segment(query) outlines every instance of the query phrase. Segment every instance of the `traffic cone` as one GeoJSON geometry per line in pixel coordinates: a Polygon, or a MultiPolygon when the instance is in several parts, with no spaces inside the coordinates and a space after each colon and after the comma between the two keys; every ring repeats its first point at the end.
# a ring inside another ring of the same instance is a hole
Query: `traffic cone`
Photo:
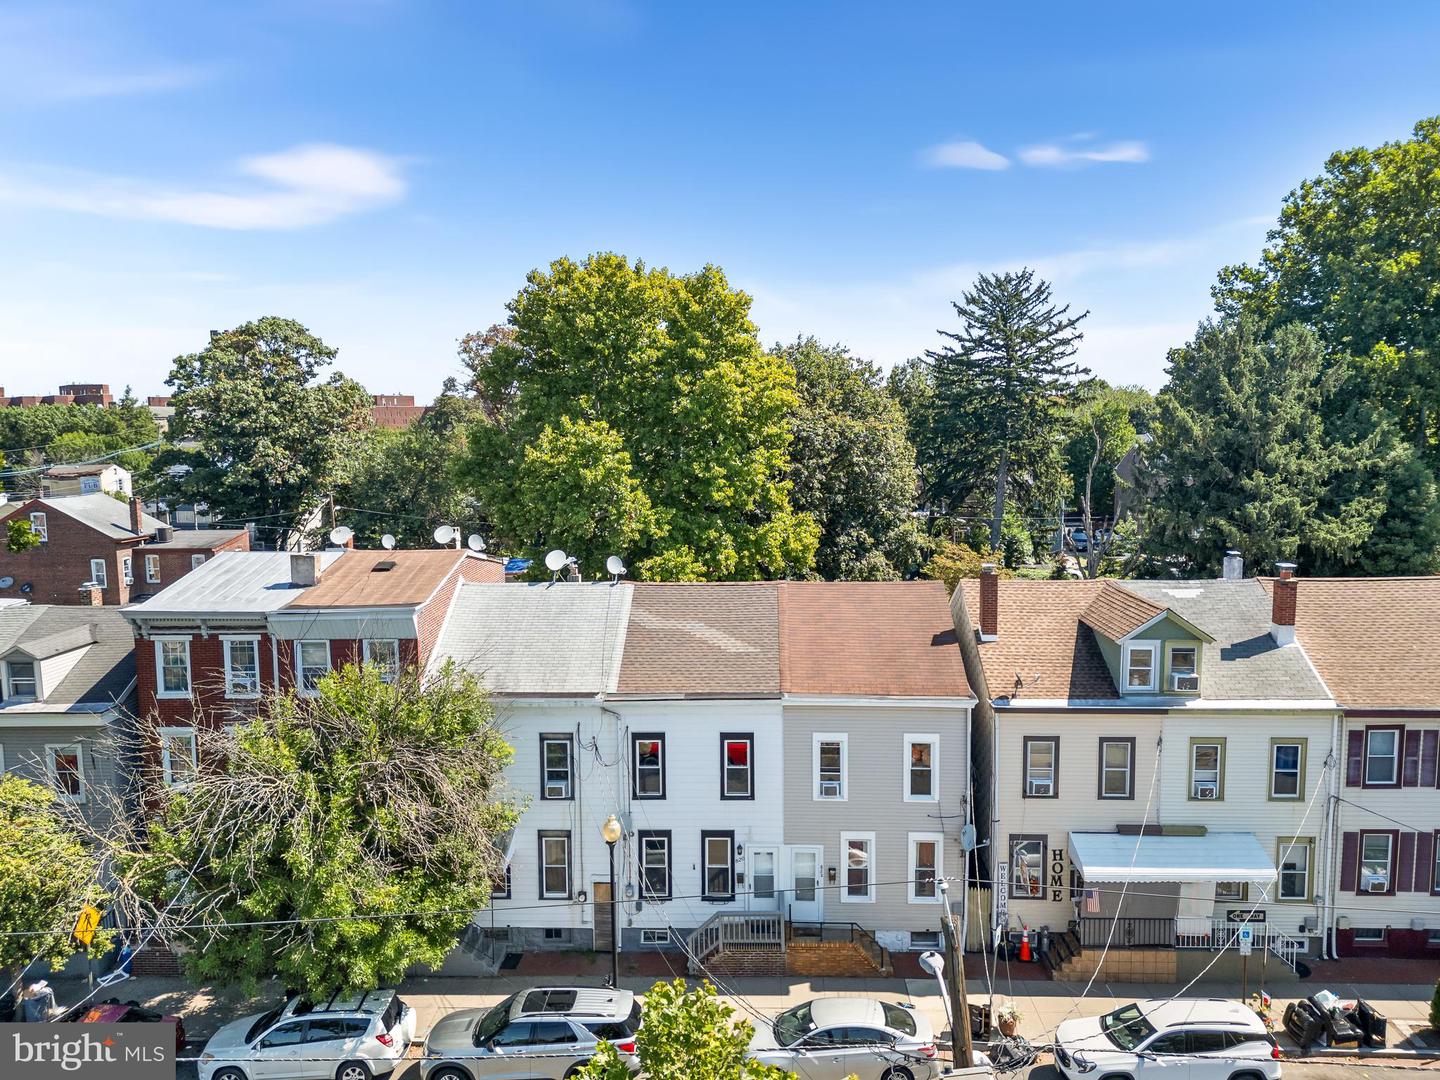
{"type": "Polygon", "coordinates": [[[1030,943],[1030,933],[1027,925],[1022,924],[1022,938],[1020,946],[1019,960],[1022,962],[1028,962],[1032,961],[1032,953],[1030,943]]]}

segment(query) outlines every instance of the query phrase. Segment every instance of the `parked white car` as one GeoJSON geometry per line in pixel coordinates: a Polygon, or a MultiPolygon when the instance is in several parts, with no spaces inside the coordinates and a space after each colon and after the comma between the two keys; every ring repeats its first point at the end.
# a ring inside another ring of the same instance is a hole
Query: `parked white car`
{"type": "Polygon", "coordinates": [[[1278,1045],[1253,1010],[1234,1000],[1212,998],[1204,999],[1149,999],[1129,1004],[1103,1016],[1065,1021],[1057,1028],[1054,1054],[1057,1065],[1069,1080],[1280,1080],[1282,1072],[1278,1045]]]}
{"type": "Polygon", "coordinates": [[[416,1013],[392,988],[359,993],[338,994],[321,1000],[298,996],[265,1013],[249,1016],[220,1028],[205,1045],[198,1066],[198,1080],[373,1080],[390,1075],[405,1057],[415,1034],[416,1013]]]}
{"type": "Polygon", "coordinates": [[[933,1029],[925,1016],[904,1005],[867,998],[834,997],[811,1000],[780,1014],[769,1027],[757,1024],[749,1052],[752,1058],[797,1074],[800,1080],[841,1080],[853,1074],[861,1080],[931,1080],[939,1075],[933,1029]]]}

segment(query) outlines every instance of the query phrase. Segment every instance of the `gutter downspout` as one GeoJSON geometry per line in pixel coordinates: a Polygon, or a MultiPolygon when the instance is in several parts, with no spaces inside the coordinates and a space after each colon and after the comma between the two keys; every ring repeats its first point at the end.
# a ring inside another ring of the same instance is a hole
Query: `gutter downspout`
{"type": "Polygon", "coordinates": [[[1338,895],[1336,865],[1337,824],[1339,812],[1338,781],[1340,770],[1339,750],[1344,719],[1343,711],[1337,709],[1332,717],[1332,728],[1330,760],[1333,764],[1330,770],[1326,830],[1325,888],[1323,904],[1322,939],[1322,958],[1333,959],[1335,952],[1333,943],[1336,926],[1336,899],[1338,895]]]}
{"type": "Polygon", "coordinates": [[[991,859],[991,909],[990,913],[991,931],[990,949],[998,948],[999,937],[1007,928],[995,926],[998,901],[997,889],[1008,889],[1008,881],[997,881],[995,871],[1001,862],[993,852],[1004,851],[1007,865],[1009,857],[1008,845],[1000,847],[998,804],[998,792],[1001,788],[999,742],[1000,711],[994,707],[993,698],[990,704],[992,736],[991,789],[989,793],[990,807],[992,854],[991,859]]]}

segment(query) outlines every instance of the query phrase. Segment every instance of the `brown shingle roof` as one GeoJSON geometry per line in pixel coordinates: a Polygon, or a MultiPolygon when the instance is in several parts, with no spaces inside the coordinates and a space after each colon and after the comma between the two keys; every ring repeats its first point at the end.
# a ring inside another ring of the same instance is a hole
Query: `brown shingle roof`
{"type": "Polygon", "coordinates": [[[371,550],[348,550],[325,569],[318,584],[308,589],[289,607],[294,609],[339,607],[412,606],[424,602],[468,554],[448,549],[399,551],[371,550]],[[377,572],[376,567],[386,561],[395,563],[391,569],[377,572]]]}
{"type": "MultiPolygon", "coordinates": [[[[998,640],[977,644],[990,698],[1011,697],[1023,699],[1114,699],[1118,693],[1090,628],[1081,623],[1081,615],[1102,591],[1105,581],[1040,581],[1005,579],[999,581],[998,640]]],[[[979,625],[979,581],[971,578],[960,583],[961,594],[972,624],[979,625]]]]}
{"type": "MultiPolygon", "coordinates": [[[[1346,708],[1440,708],[1440,581],[1440,577],[1415,578],[1298,578],[1296,613],[1297,638],[1336,700],[1346,708]]],[[[1262,581],[1268,593],[1274,583],[1268,579],[1262,581]]]]}
{"type": "Polygon", "coordinates": [[[1111,581],[1105,581],[1102,588],[1080,614],[1080,621],[1114,641],[1119,641],[1162,614],[1166,608],[1111,581]]]}
{"type": "Polygon", "coordinates": [[[639,584],[635,585],[617,691],[621,694],[655,693],[724,696],[777,696],[780,689],[778,586],[774,583],[735,584],[639,584]]]}
{"type": "Polygon", "coordinates": [[[785,693],[899,697],[972,697],[943,583],[935,581],[909,582],[780,582],[781,684],[785,693]]]}

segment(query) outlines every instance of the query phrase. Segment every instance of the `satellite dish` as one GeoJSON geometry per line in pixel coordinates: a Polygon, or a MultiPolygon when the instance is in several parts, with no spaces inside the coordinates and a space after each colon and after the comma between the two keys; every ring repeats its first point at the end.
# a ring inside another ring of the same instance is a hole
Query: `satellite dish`
{"type": "Polygon", "coordinates": [[[455,538],[456,534],[454,527],[447,525],[441,525],[434,530],[433,537],[434,541],[438,544],[447,545],[455,538]]]}
{"type": "Polygon", "coordinates": [[[622,559],[617,555],[610,555],[606,561],[606,571],[613,577],[617,578],[626,574],[626,568],[622,559]]]}
{"type": "Polygon", "coordinates": [[[967,823],[962,828],[960,841],[962,850],[967,853],[974,850],[976,845],[976,829],[973,824],[967,823]]]}
{"type": "Polygon", "coordinates": [[[336,546],[345,546],[354,536],[353,530],[349,527],[341,525],[331,529],[328,535],[331,543],[336,546]]]}
{"type": "Polygon", "coordinates": [[[10,576],[0,577],[0,589],[7,589],[14,584],[14,578],[10,576]]]}
{"type": "Polygon", "coordinates": [[[20,591],[25,594],[28,594],[33,591],[33,583],[27,582],[20,586],[20,591]]]}
{"type": "Polygon", "coordinates": [[[468,536],[466,543],[469,549],[474,552],[478,553],[485,551],[485,544],[483,538],[477,533],[473,533],[468,536]]]}
{"type": "Polygon", "coordinates": [[[554,573],[558,573],[568,563],[568,558],[565,552],[560,549],[555,549],[548,552],[544,559],[547,569],[554,573]]]}
{"type": "Polygon", "coordinates": [[[387,533],[382,536],[380,543],[385,550],[391,550],[395,548],[396,544],[396,538],[391,533],[387,533]]]}

